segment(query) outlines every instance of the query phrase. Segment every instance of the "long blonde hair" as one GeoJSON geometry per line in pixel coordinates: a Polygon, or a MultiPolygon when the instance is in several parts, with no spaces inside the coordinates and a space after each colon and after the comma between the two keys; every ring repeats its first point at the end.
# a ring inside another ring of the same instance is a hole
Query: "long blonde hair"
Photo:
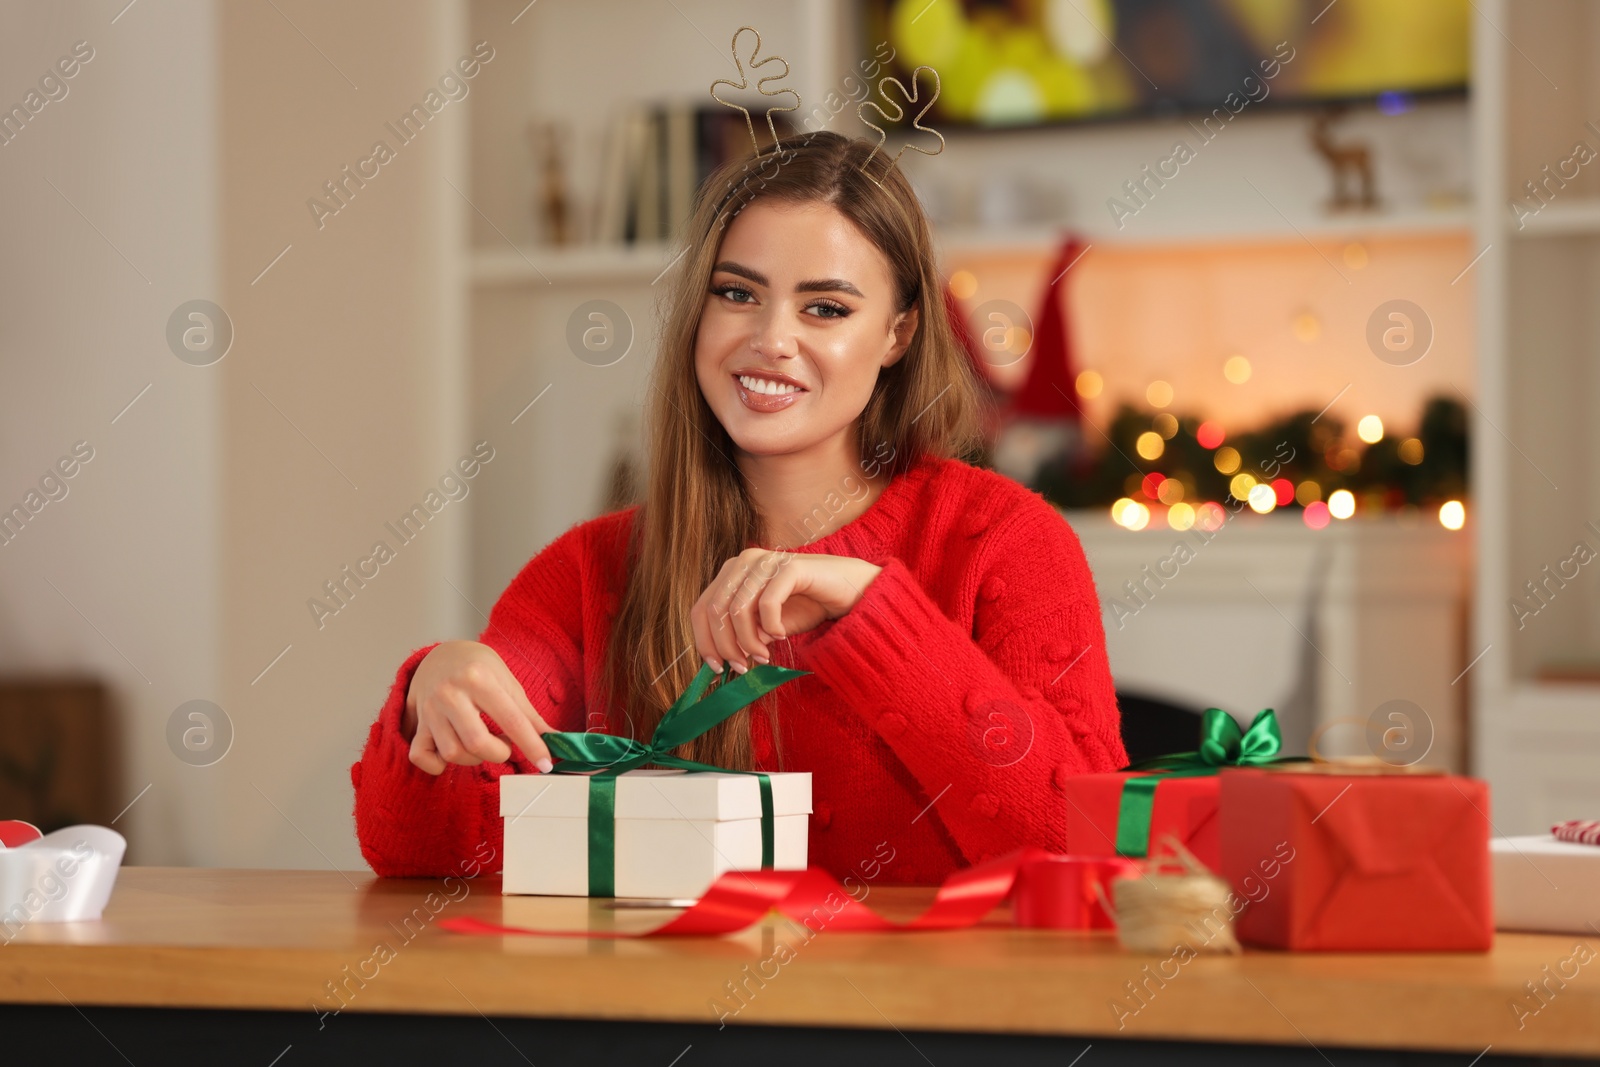
{"type": "MultiPolygon", "coordinates": [[[[948,321],[928,222],[909,182],[880,152],[863,171],[873,143],[824,130],[769,145],[756,155],[724,164],[704,182],[679,240],[688,246],[658,310],[662,327],[646,405],[644,432],[649,469],[642,506],[634,518],[627,551],[625,587],[609,641],[603,675],[610,686],[610,729],[645,739],[701,666],[689,618],[690,609],[725,562],[760,537],[760,521],[732,458],[735,446],[700,392],[695,371],[696,337],[722,237],[735,214],[758,199],[832,205],[884,253],[895,285],[896,312],[919,308],[919,320],[909,347],[898,361],[883,369],[857,425],[861,457],[888,452],[887,473],[897,476],[924,455],[962,458],[974,455],[981,443],[979,382],[948,321]]],[[[748,708],[677,751],[679,755],[735,769],[752,768],[748,708]]],[[[775,705],[781,689],[761,699],[778,737],[775,705]]]]}

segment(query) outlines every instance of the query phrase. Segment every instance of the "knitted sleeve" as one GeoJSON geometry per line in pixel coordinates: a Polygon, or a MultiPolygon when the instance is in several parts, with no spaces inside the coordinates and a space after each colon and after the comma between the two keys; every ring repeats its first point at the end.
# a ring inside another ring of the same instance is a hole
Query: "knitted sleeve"
{"type": "MultiPolygon", "coordinates": [[[[535,768],[514,744],[508,763],[471,766],[451,764],[437,778],[409,763],[409,742],[401,736],[400,721],[410,684],[418,664],[435,644],[413,651],[401,665],[358,761],[351,767],[357,837],[364,858],[379,876],[439,877],[500,870],[502,826],[499,814],[498,778],[505,773],[537,773],[535,768]]],[[[496,650],[523,686],[533,706],[555,730],[582,729],[581,669],[583,621],[584,524],[568,530],[527,563],[496,603],[478,640],[496,650]]],[[[504,731],[486,714],[482,718],[492,733],[504,737],[504,731]]]]}
{"type": "Polygon", "coordinates": [[[970,632],[939,608],[901,559],[890,558],[854,608],[808,646],[805,665],[872,726],[916,779],[957,848],[973,863],[1029,844],[1059,850],[1065,848],[1065,781],[1075,775],[1116,770],[1126,763],[1098,600],[1086,558],[1070,525],[1038,498],[999,519],[965,573],[948,577],[963,602],[972,604],[970,632]]]}

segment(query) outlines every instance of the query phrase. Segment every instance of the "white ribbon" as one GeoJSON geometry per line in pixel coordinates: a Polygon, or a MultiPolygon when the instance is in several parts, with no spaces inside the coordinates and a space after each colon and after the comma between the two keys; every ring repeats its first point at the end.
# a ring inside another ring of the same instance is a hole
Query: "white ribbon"
{"type": "Polygon", "coordinates": [[[11,848],[0,845],[0,941],[9,941],[23,925],[33,922],[64,922],[99,919],[110,896],[127,845],[123,836],[110,828],[92,825],[78,825],[64,828],[11,848]]]}

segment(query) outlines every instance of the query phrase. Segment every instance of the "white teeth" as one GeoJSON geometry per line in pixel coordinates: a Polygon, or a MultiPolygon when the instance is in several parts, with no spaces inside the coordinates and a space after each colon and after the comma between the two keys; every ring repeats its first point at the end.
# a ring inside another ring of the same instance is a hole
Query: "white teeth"
{"type": "Polygon", "coordinates": [[[769,380],[740,375],[738,379],[743,386],[750,392],[772,395],[781,395],[802,391],[799,387],[787,384],[779,383],[769,380]]]}

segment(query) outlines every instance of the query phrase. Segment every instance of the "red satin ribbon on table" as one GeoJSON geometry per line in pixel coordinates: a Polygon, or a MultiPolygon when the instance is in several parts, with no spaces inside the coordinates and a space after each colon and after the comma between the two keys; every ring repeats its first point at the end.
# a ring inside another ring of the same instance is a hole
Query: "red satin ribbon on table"
{"type": "Polygon", "coordinates": [[[889,921],[855,899],[834,877],[818,867],[799,871],[762,870],[722,873],[697,903],[663,925],[641,932],[551,930],[501,925],[468,916],[443,920],[436,925],[456,933],[488,935],[514,934],[603,939],[685,936],[719,936],[745,930],[774,909],[800,923],[822,907],[828,914],[828,930],[864,932],[952,930],[974,926],[1016,889],[1016,910],[1033,918],[1025,925],[1055,928],[1091,928],[1106,925],[1095,918],[1100,906],[1093,900],[1058,900],[1062,892],[1093,895],[1093,879],[1138,869],[1130,861],[1097,857],[1065,857],[1036,848],[1027,848],[953,874],[940,886],[929,909],[907,923],[889,921]],[[826,902],[835,895],[844,901],[837,910],[826,902]]]}

